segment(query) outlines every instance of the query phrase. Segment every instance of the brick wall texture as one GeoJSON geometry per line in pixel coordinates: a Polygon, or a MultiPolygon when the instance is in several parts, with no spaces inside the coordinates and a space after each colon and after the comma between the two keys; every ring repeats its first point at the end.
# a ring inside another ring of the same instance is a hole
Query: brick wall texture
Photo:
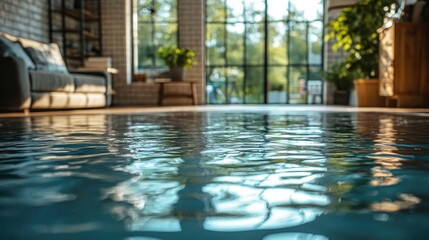
{"type": "MultiPolygon", "coordinates": [[[[130,22],[130,12],[131,0],[102,0],[103,44],[103,55],[112,57],[112,65],[119,70],[119,73],[113,76],[113,87],[116,93],[113,102],[114,105],[156,105],[158,97],[158,85],[152,83],[138,82],[132,82],[131,69],[131,54],[130,50],[131,43],[129,38],[131,29],[130,22]]],[[[8,33],[15,36],[28,38],[44,42],[49,42],[48,0],[0,0],[0,31],[8,33]]],[[[204,30],[203,1],[199,0],[178,0],[179,30],[179,46],[184,47],[191,48],[196,51],[196,59],[198,64],[193,66],[186,71],[186,79],[198,82],[197,86],[198,104],[204,103],[204,89],[205,85],[204,74],[204,30]]],[[[165,100],[165,104],[172,105],[176,105],[191,104],[191,99],[177,99],[165,100]]],[[[185,92],[189,90],[187,85],[177,85],[177,87],[170,86],[166,91],[175,92],[185,92]]]]}
{"type": "Polygon", "coordinates": [[[45,0],[0,0],[0,32],[4,32],[15,36],[27,38],[45,42],[49,42],[48,6],[48,2],[45,0]]]}

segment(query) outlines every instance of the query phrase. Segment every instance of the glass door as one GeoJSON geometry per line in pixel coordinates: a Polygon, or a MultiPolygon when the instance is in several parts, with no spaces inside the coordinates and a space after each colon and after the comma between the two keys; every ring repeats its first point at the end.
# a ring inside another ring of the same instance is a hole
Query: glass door
{"type": "Polygon", "coordinates": [[[297,104],[312,103],[322,103],[322,83],[321,79],[323,40],[323,0],[317,0],[206,0],[206,60],[207,104],[234,104],[293,103],[297,104]]]}

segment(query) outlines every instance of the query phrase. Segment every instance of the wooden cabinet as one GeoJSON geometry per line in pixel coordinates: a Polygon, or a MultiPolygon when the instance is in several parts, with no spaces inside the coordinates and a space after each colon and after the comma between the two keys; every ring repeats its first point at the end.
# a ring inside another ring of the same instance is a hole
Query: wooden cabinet
{"type": "Polygon", "coordinates": [[[418,23],[402,22],[395,24],[391,27],[383,31],[380,35],[380,95],[386,97],[386,106],[409,107],[421,107],[429,105],[429,23],[418,23]]]}
{"type": "Polygon", "coordinates": [[[94,56],[102,56],[101,21],[101,0],[48,0],[49,4],[49,15],[50,37],[50,41],[58,43],[62,49],[62,53],[68,67],[74,69],[84,65],[84,62],[87,57],[94,56]]]}

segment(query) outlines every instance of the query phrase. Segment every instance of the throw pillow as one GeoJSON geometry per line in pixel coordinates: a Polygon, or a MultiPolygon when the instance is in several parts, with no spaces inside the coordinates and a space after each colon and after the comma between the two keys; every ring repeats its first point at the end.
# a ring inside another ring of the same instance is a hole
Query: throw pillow
{"type": "Polygon", "coordinates": [[[46,44],[48,43],[42,43],[26,39],[20,39],[21,44],[23,45],[25,50],[34,62],[37,70],[56,73],[68,73],[67,68],[65,64],[62,56],[59,49],[58,45],[54,43],[46,44]]]}
{"type": "Polygon", "coordinates": [[[14,42],[7,39],[2,36],[0,36],[0,57],[17,57],[23,59],[24,62],[27,67],[27,68],[32,70],[36,68],[35,64],[33,62],[29,56],[27,54],[22,47],[19,42],[14,42]]]}

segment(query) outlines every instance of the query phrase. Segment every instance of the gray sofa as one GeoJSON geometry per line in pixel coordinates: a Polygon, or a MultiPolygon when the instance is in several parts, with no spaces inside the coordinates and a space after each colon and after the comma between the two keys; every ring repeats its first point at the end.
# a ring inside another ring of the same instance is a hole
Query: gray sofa
{"type": "Polygon", "coordinates": [[[108,107],[111,103],[111,82],[110,75],[104,71],[77,71],[79,72],[68,71],[61,56],[58,45],[52,43],[48,44],[22,38],[17,38],[4,33],[0,33],[0,110],[7,111],[12,111],[36,109],[56,109],[89,108],[108,107]]]}

